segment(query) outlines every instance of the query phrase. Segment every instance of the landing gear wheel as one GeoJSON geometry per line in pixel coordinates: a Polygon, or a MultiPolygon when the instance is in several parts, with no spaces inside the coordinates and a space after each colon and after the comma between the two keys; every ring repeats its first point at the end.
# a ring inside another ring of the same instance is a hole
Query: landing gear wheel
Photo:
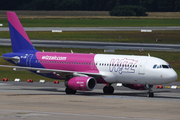
{"type": "Polygon", "coordinates": [[[109,94],[113,94],[114,91],[114,87],[110,86],[109,87],[109,94]]]}
{"type": "Polygon", "coordinates": [[[77,91],[70,88],[66,88],[65,90],[66,94],[76,94],[77,91]]]}
{"type": "Polygon", "coordinates": [[[154,93],[152,92],[151,92],[147,94],[147,97],[154,97],[154,93]]]}
{"type": "Polygon", "coordinates": [[[112,86],[105,86],[103,89],[104,94],[113,94],[114,90],[114,87],[112,86]]]}
{"type": "Polygon", "coordinates": [[[108,88],[106,85],[103,89],[104,94],[108,94],[109,93],[108,88]]]}
{"type": "Polygon", "coordinates": [[[147,98],[148,97],[154,97],[154,94],[151,89],[153,86],[151,85],[146,85],[146,86],[148,90],[147,98]]]}

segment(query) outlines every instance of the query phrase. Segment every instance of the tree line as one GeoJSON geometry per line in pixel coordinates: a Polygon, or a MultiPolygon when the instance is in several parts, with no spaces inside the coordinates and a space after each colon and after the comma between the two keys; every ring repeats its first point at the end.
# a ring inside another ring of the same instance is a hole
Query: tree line
{"type": "Polygon", "coordinates": [[[180,10],[180,0],[0,0],[0,10],[69,10],[96,11],[110,11],[114,8],[118,6],[121,7],[123,6],[131,8],[133,6],[140,7],[144,8],[147,12],[179,12],[180,10]]]}

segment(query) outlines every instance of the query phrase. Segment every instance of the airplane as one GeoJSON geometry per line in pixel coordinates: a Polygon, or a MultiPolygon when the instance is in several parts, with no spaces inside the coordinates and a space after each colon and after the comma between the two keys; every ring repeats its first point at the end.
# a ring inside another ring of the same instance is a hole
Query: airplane
{"type": "Polygon", "coordinates": [[[15,12],[7,12],[7,15],[10,33],[12,48],[13,53],[8,53],[4,54],[0,57],[13,64],[15,66],[5,65],[0,65],[0,67],[7,67],[12,68],[17,71],[26,70],[30,71],[36,74],[44,76],[50,78],[64,80],[65,86],[66,86],[65,90],[66,94],[76,94],[77,90],[82,91],[92,91],[96,86],[96,84],[105,84],[103,90],[104,94],[113,94],[114,90],[112,84],[117,83],[122,83],[123,86],[133,89],[138,90],[148,90],[147,95],[149,97],[154,97],[154,94],[152,90],[153,85],[164,84],[172,82],[177,79],[177,73],[170,66],[167,62],[159,58],[148,56],[126,55],[100,54],[91,54],[78,53],[52,52],[41,52],[35,49],[26,33],[15,12]]]}

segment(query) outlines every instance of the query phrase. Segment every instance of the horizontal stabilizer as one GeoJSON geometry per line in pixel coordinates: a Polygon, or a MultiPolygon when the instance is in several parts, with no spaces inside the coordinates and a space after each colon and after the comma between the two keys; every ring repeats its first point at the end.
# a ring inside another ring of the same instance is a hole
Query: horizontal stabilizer
{"type": "Polygon", "coordinates": [[[20,60],[20,58],[18,57],[6,57],[0,56],[0,58],[4,59],[15,60],[20,60]]]}
{"type": "Polygon", "coordinates": [[[4,59],[11,60],[15,63],[16,63],[16,64],[20,62],[20,58],[18,56],[12,57],[8,57],[0,56],[0,58],[4,59]]]}

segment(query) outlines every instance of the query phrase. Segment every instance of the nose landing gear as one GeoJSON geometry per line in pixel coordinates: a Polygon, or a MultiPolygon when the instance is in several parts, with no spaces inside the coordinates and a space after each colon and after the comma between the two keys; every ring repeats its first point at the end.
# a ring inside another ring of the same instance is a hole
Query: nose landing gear
{"type": "Polygon", "coordinates": [[[154,86],[150,85],[146,85],[146,86],[148,90],[147,97],[154,97],[154,93],[153,93],[151,88],[154,86]]]}

